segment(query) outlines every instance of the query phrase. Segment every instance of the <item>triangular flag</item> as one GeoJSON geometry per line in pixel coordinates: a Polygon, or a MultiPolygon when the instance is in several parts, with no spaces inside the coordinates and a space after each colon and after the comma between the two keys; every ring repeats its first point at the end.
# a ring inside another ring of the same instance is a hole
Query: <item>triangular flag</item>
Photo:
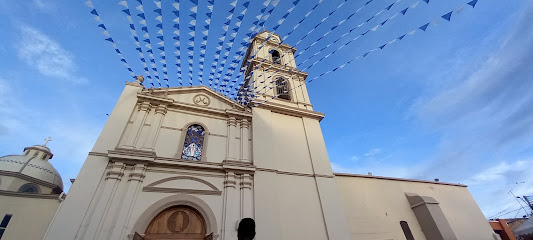
{"type": "Polygon", "coordinates": [[[407,35],[405,34],[403,35],[397,38],[400,40],[401,40],[407,35]]]}
{"type": "Polygon", "coordinates": [[[430,23],[428,23],[418,28],[424,31],[426,31],[426,30],[430,23]]]}
{"type": "Polygon", "coordinates": [[[454,12],[452,11],[450,11],[450,12],[442,16],[442,18],[447,19],[445,20],[450,21],[452,13],[454,12]]]}
{"type": "Polygon", "coordinates": [[[381,46],[378,48],[382,49],[387,45],[385,44],[381,46]]]}
{"type": "Polygon", "coordinates": [[[467,4],[472,6],[474,8],[478,1],[479,0],[473,0],[467,3],[467,4]]]}
{"type": "Polygon", "coordinates": [[[405,15],[407,10],[410,9],[408,8],[410,7],[406,8],[400,12],[403,13],[401,14],[405,15]]]}

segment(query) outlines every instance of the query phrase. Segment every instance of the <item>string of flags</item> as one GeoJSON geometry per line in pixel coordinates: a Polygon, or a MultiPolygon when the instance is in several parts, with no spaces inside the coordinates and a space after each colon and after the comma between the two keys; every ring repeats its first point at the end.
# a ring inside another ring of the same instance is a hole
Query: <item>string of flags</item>
{"type": "Polygon", "coordinates": [[[212,65],[211,70],[209,77],[209,86],[212,87],[214,83],[215,85],[215,89],[216,89],[218,85],[218,81],[214,81],[216,70],[218,66],[219,61],[222,50],[229,27],[230,24],[232,20],[234,12],[236,8],[238,1],[238,0],[234,1],[230,3],[231,9],[227,12],[229,12],[229,15],[224,19],[227,19],[227,21],[223,23],[222,27],[223,31],[222,37],[219,38],[218,41],[214,58],[212,65]]]}
{"type": "MultiPolygon", "coordinates": [[[[236,82],[240,77],[233,80],[229,87],[228,84],[230,80],[242,59],[250,42],[251,38],[247,35],[240,44],[241,46],[235,54],[234,59],[231,64],[230,68],[225,76],[222,86],[223,87],[222,92],[229,93],[229,89],[233,88],[233,87],[236,82]]],[[[268,4],[268,0],[263,3],[264,7],[256,17],[258,20],[254,22],[252,27],[250,30],[249,34],[255,34],[260,31],[261,28],[263,28],[266,22],[270,17],[271,13],[272,13],[279,2],[279,0],[270,1],[270,9],[267,11],[268,4]],[[266,11],[266,14],[263,13],[266,11]]]]}
{"type": "Polygon", "coordinates": [[[125,8],[122,10],[126,15],[129,25],[130,31],[134,40],[134,43],[136,46],[135,50],[139,52],[139,58],[143,65],[145,71],[146,77],[149,81],[152,87],[154,86],[152,78],[148,68],[148,66],[145,59],[144,52],[141,47],[141,46],[135,26],[132,19],[130,10],[128,6],[127,1],[122,1],[118,3],[125,8]]]}
{"type": "Polygon", "coordinates": [[[162,11],[161,4],[161,0],[153,1],[157,8],[153,11],[158,15],[156,15],[155,20],[160,22],[156,24],[156,28],[160,29],[156,32],[158,33],[157,39],[159,39],[159,42],[157,43],[158,47],[157,47],[160,52],[160,58],[161,58],[160,62],[162,63],[163,69],[163,75],[164,73],[163,79],[165,82],[167,87],[169,87],[168,76],[166,59],[166,55],[164,45],[163,23],[162,11]]]}
{"type": "MultiPolygon", "coordinates": [[[[304,35],[294,44],[293,48],[289,49],[281,54],[281,58],[282,58],[291,52],[295,48],[316,29],[319,27],[345,4],[348,0],[345,0],[332,11],[325,17],[316,25],[309,31],[304,35]]],[[[360,7],[346,19],[342,20],[340,24],[344,23],[362,10],[374,0],[368,0],[364,5],[360,7]]],[[[340,25],[338,25],[327,32],[321,37],[312,44],[313,45],[317,43],[321,40],[332,31],[340,25]]],[[[309,16],[314,9],[322,2],[320,0],[319,3],[312,8],[305,16],[309,16]]],[[[262,64],[267,60],[263,59],[253,70],[259,69],[262,64]]],[[[384,11],[382,10],[377,13],[366,22],[379,15],[384,11]]],[[[301,23],[305,18],[297,24],[289,34],[293,32],[301,23]]],[[[397,0],[396,2],[390,5],[385,9],[389,10],[395,3],[402,1],[401,0],[397,0]]],[[[275,48],[270,51],[277,50],[281,45],[283,41],[281,41],[275,48]]],[[[251,74],[242,82],[246,82],[252,75],[251,74]]],[[[290,69],[289,72],[285,73],[284,76],[290,75],[291,71],[290,69]]],[[[283,69],[279,68],[274,74],[279,72],[283,69]]],[[[265,71],[269,70],[273,66],[269,66],[265,71]]],[[[284,67],[288,65],[290,63],[285,63],[284,67]]],[[[258,78],[262,76],[264,74],[259,74],[258,78]]],[[[257,85],[254,89],[254,92],[258,87],[257,85]]],[[[267,79],[272,77],[271,74],[267,79]]],[[[266,89],[266,85],[265,87],[260,90],[266,89]]],[[[271,84],[275,81],[271,81],[270,84],[271,84]]],[[[247,89],[245,89],[245,92],[248,92],[247,89]]],[[[239,98],[243,98],[240,95],[239,98]]],[[[251,60],[248,61],[251,62],[251,60]]]]}
{"type": "MultiPolygon", "coordinates": [[[[119,0],[119,4],[128,21],[129,29],[133,39],[134,49],[139,55],[138,60],[151,87],[170,87],[169,78],[176,77],[179,85],[183,85],[181,56],[182,44],[185,44],[188,67],[186,71],[191,86],[195,84],[193,72],[195,64],[197,68],[197,83],[201,85],[205,84],[243,104],[248,104],[260,96],[264,96],[268,90],[273,89],[274,76],[289,77],[301,71],[305,71],[312,68],[361,38],[379,30],[386,24],[390,24],[393,19],[412,13],[421,1],[429,4],[429,0],[419,0],[401,10],[399,8],[401,0],[392,0],[388,5],[343,33],[338,33],[340,25],[348,23],[374,0],[369,0],[331,27],[323,27],[324,23],[336,18],[341,9],[348,9],[347,4],[348,0],[339,0],[340,3],[322,16],[316,24],[306,25],[304,21],[322,6],[325,0],[316,0],[312,8],[304,16],[299,16],[290,29],[269,51],[283,50],[280,58],[294,53],[294,58],[299,58],[306,54],[306,58],[295,66],[288,62],[284,64],[270,64],[266,57],[256,62],[252,69],[248,69],[261,50],[268,45],[275,34],[297,8],[301,0],[286,1],[281,9],[277,7],[280,0],[263,0],[259,2],[248,0],[233,0],[229,4],[229,9],[223,21],[216,21],[222,25],[220,36],[214,43],[214,53],[208,60],[211,66],[208,79],[204,80],[204,68],[208,46],[208,40],[215,8],[215,0],[200,1],[196,0],[183,1],[175,0],[169,3],[158,0],[154,0],[154,7],[148,5],[152,10],[145,9],[142,0],[135,0],[137,4],[133,13],[126,0],[119,0]],[[171,33],[177,73],[169,73],[166,50],[164,29],[171,33]],[[249,53],[245,62],[241,61],[247,53],[249,44],[254,40],[256,33],[268,26],[269,34],[249,53]],[[187,34],[181,35],[180,29],[180,4],[184,4],[189,13],[187,17],[187,34]],[[287,47],[286,40],[298,29],[304,26],[309,26],[294,42],[293,47],[287,47]],[[171,5],[174,18],[165,22],[163,18],[164,3],[171,5]],[[324,30],[309,44],[296,53],[295,48],[305,40],[320,31],[324,30]],[[358,31],[378,20],[378,16],[386,14],[392,10],[396,13],[379,22],[374,27],[358,31]],[[252,21],[245,22],[244,17],[252,11],[258,11],[252,21]],[[280,17],[268,25],[267,23],[274,12],[281,11],[280,17]],[[337,38],[323,45],[325,36],[336,34],[337,38]],[[318,46],[321,48],[317,52],[308,53],[318,46]],[[170,31],[164,26],[170,22],[172,26],[170,31]],[[154,49],[159,54],[157,62],[154,53],[154,49]],[[343,42],[350,35],[355,33],[347,42],[343,42]],[[298,67],[306,65],[303,69],[297,71],[298,67]],[[258,83],[250,83],[252,77],[258,83]],[[238,41],[237,36],[245,36],[238,41]],[[163,70],[160,78],[159,69],[163,70]],[[274,67],[276,71],[268,71],[274,67]],[[269,76],[262,77],[268,72],[269,76]],[[154,33],[151,39],[150,32],[154,33]],[[181,40],[180,36],[187,37],[181,40]],[[148,25],[147,18],[151,21],[148,25]]],[[[343,68],[347,65],[406,37],[419,32],[424,32],[431,26],[429,22],[413,30],[360,55],[341,65],[307,80],[308,83],[343,68]]],[[[108,41],[112,46],[131,76],[136,77],[133,69],[125,58],[100,17],[91,0],[87,0],[86,4],[90,7],[90,11],[108,41]]],[[[462,8],[443,14],[439,19],[451,21],[453,15],[461,12],[462,8]]],[[[466,4],[475,7],[478,0],[468,0],[466,4]]],[[[262,104],[255,101],[252,107],[262,104]]],[[[278,93],[274,98],[284,93],[278,93]]]]}
{"type": "MultiPolygon", "coordinates": [[[[267,42],[268,42],[275,32],[293,11],[301,0],[296,0],[292,2],[292,7],[288,9],[286,14],[282,16],[282,18],[276,22],[277,24],[272,28],[273,30],[267,37],[254,53],[253,55],[249,57],[246,64],[241,68],[237,77],[233,78],[231,85],[226,91],[227,94],[229,91],[233,89],[232,94],[231,92],[231,96],[234,97],[236,93],[236,91],[244,84],[244,80],[239,86],[240,87],[234,90],[233,88],[235,84],[241,77],[244,73],[246,69],[256,55],[258,51],[262,49],[267,42]]],[[[240,51],[239,57],[236,61],[240,62],[246,52],[246,47],[252,42],[251,33],[243,40],[241,44],[245,51],[240,51]]],[[[260,28],[257,28],[257,32],[258,32],[260,28]]],[[[279,45],[275,47],[277,48],[279,46],[279,45]]]]}
{"type": "Polygon", "coordinates": [[[145,33],[143,35],[142,33],[143,42],[147,43],[144,46],[149,50],[146,50],[150,63],[151,70],[152,70],[155,78],[157,82],[160,87],[162,86],[160,80],[156,64],[152,47],[147,23],[146,18],[146,16],[143,5],[142,0],[136,0],[139,4],[136,8],[139,13],[137,15],[140,19],[138,23],[142,26],[140,31],[145,33]]]}
{"type": "Polygon", "coordinates": [[[173,20],[174,23],[173,28],[174,26],[174,30],[173,32],[175,36],[172,38],[176,41],[174,43],[175,49],[176,60],[177,72],[178,82],[182,87],[183,83],[182,77],[181,60],[181,54],[180,33],[180,24],[179,26],[180,20],[180,14],[179,0],[175,0],[175,2],[171,4],[173,6],[175,10],[171,12],[173,12],[175,16],[173,20]]]}
{"type": "MultiPolygon", "coordinates": [[[[307,80],[299,85],[290,89],[274,95],[274,96],[253,104],[252,107],[256,107],[278,97],[283,94],[287,93],[294,89],[301,87],[306,84],[310,83],[319,78],[343,68],[348,65],[355,61],[366,57],[371,53],[375,51],[383,50],[386,46],[402,40],[409,35],[413,35],[420,32],[426,32],[431,22],[437,23],[439,19],[443,19],[449,22],[452,20],[453,13],[460,14],[463,10],[465,6],[470,6],[474,9],[478,1],[479,0],[472,0],[451,11],[446,13],[414,29],[391,40],[386,43],[353,58],[339,66],[315,76],[313,79],[307,80]]],[[[253,98],[245,102],[246,106],[259,96],[252,95],[253,98]]],[[[264,94],[260,96],[266,96],[264,94]]]]}
{"type": "Polygon", "coordinates": [[[106,27],[97,11],[94,6],[91,0],[87,0],[89,1],[86,1],[86,5],[91,9],[90,12],[94,16],[94,20],[98,23],[98,27],[102,29],[103,33],[106,37],[105,40],[111,43],[111,44],[118,56],[119,56],[120,60],[126,68],[132,77],[135,78],[136,76],[134,72],[120,50],[111,36],[108,29],[106,27]]]}
{"type": "MultiPolygon", "coordinates": [[[[216,75],[216,81],[218,84],[221,80],[221,76],[224,71],[227,60],[232,49],[237,35],[242,24],[242,22],[247,11],[250,3],[250,0],[245,0],[245,1],[242,5],[243,9],[244,8],[241,12],[240,11],[236,17],[237,21],[234,24],[234,28],[229,29],[230,35],[229,33],[229,38],[227,39],[226,46],[224,49],[225,50],[223,55],[222,60],[220,63],[220,66],[216,75]]],[[[216,91],[217,90],[223,91],[222,90],[225,86],[225,80],[224,82],[223,80],[218,89],[215,87],[216,91]]],[[[232,66],[238,64],[236,63],[231,63],[232,66]]]]}
{"type": "Polygon", "coordinates": [[[206,29],[201,33],[204,35],[202,38],[199,63],[200,64],[199,69],[198,75],[200,84],[203,84],[203,73],[204,69],[205,57],[207,45],[207,41],[209,33],[214,6],[214,0],[208,0],[208,6],[207,4],[208,11],[206,14],[207,18],[205,21],[206,25],[202,26],[206,29]]]}
{"type": "MultiPolygon", "coordinates": [[[[271,50],[277,50],[292,33],[301,26],[302,22],[303,22],[320,6],[323,1],[324,0],[320,0],[303,16],[298,22],[289,33],[286,34],[281,40],[276,47],[271,50]]],[[[257,53],[260,51],[258,50],[253,53],[252,53],[245,64],[241,69],[243,73],[249,65],[257,55],[257,53]]],[[[242,82],[243,83],[247,82],[250,78],[252,76],[253,72],[260,68],[262,64],[267,60],[263,59],[258,66],[255,67],[251,72],[242,82]]],[[[248,92],[248,87],[245,87],[244,92],[248,92]]],[[[261,45],[265,44],[268,40],[265,40],[261,45]]],[[[280,57],[282,58],[287,53],[285,53],[280,57]]],[[[240,77],[242,74],[238,76],[240,80],[240,77]]],[[[239,99],[242,96],[238,96],[239,99]]]]}

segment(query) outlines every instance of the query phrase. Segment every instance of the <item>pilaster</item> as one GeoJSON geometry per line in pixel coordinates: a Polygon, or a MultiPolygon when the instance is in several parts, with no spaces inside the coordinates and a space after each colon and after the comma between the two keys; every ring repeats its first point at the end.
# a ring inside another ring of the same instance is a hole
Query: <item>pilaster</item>
{"type": "Polygon", "coordinates": [[[111,202],[115,195],[116,189],[119,182],[122,178],[124,174],[126,164],[117,162],[111,162],[107,171],[103,184],[103,190],[94,209],[94,213],[90,221],[87,229],[82,239],[96,239],[96,236],[103,224],[105,217],[110,209],[111,202]]]}
{"type": "Polygon", "coordinates": [[[129,131],[126,131],[126,132],[123,137],[123,145],[121,145],[121,147],[126,148],[135,148],[135,144],[139,136],[141,128],[143,126],[147,116],[150,111],[152,106],[149,102],[145,101],[146,102],[143,102],[138,105],[137,112],[133,120],[133,124],[130,127],[129,131]]]}
{"type": "Polygon", "coordinates": [[[250,154],[250,145],[249,141],[250,135],[249,137],[250,131],[250,123],[248,120],[244,119],[242,121],[241,119],[240,130],[240,134],[241,133],[240,137],[241,141],[240,156],[240,160],[246,162],[250,162],[251,159],[250,154]]]}
{"type": "Polygon", "coordinates": [[[236,143],[237,129],[237,121],[235,117],[230,117],[227,121],[227,126],[228,132],[227,137],[228,135],[227,142],[226,160],[233,160],[233,161],[237,159],[236,143]]]}
{"type": "Polygon", "coordinates": [[[125,239],[125,237],[129,232],[127,227],[129,224],[129,220],[131,215],[132,209],[136,200],[141,184],[145,176],[146,165],[142,164],[137,164],[133,166],[133,169],[129,175],[126,190],[124,197],[124,200],[121,205],[120,212],[119,212],[110,237],[109,239],[125,239]]]}
{"type": "Polygon", "coordinates": [[[167,112],[167,105],[159,104],[155,109],[155,115],[152,124],[151,124],[148,137],[145,140],[143,146],[140,150],[144,150],[153,151],[154,149],[155,141],[160,129],[163,119],[167,112]]]}
{"type": "Polygon", "coordinates": [[[237,182],[239,177],[233,172],[227,172],[225,177],[224,186],[224,202],[223,211],[222,236],[221,240],[230,240],[237,239],[236,225],[239,219],[239,208],[240,204],[239,197],[239,193],[237,189],[237,182]]]}
{"type": "Polygon", "coordinates": [[[254,177],[249,174],[243,174],[241,178],[241,181],[239,185],[240,186],[241,198],[241,214],[240,218],[254,218],[254,214],[253,209],[254,209],[253,202],[253,178],[254,177]]]}

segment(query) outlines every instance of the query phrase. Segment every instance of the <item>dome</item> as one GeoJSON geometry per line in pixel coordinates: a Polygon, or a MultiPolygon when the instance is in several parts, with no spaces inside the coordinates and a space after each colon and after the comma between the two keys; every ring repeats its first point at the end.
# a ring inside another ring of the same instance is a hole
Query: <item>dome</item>
{"type": "Polygon", "coordinates": [[[63,183],[61,177],[57,171],[48,160],[53,157],[53,155],[48,147],[44,145],[35,145],[24,149],[24,155],[9,155],[0,157],[0,171],[13,172],[22,174],[54,185],[63,190],[63,183]]]}

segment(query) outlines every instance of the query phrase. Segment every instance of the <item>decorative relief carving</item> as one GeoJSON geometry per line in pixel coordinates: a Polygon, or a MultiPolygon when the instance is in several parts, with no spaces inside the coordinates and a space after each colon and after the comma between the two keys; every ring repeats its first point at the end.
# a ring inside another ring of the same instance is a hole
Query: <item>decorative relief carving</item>
{"type": "Polygon", "coordinates": [[[193,102],[197,105],[204,106],[208,106],[210,104],[210,100],[207,95],[202,94],[198,94],[193,97],[193,102]]]}
{"type": "Polygon", "coordinates": [[[165,105],[158,105],[158,106],[155,111],[156,115],[158,113],[164,115],[167,113],[167,106],[165,105]]]}
{"type": "Polygon", "coordinates": [[[250,128],[250,122],[248,120],[244,119],[242,119],[241,122],[241,128],[250,128]]]}
{"type": "Polygon", "coordinates": [[[139,110],[147,112],[150,111],[151,107],[151,104],[148,102],[142,102],[141,105],[140,103],[138,108],[139,110]]]}

